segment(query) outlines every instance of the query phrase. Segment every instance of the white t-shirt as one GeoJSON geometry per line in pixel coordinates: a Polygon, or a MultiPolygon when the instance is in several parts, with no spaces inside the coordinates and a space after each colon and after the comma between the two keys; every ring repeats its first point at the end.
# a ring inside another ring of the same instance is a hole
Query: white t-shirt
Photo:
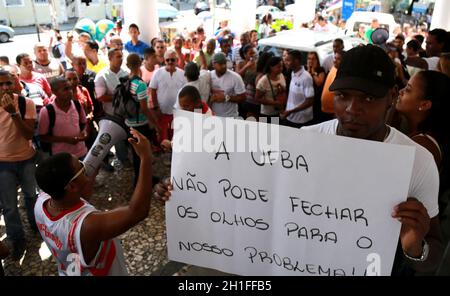
{"type": "MultiPolygon", "coordinates": [[[[302,67],[302,69],[295,73],[292,73],[292,78],[290,86],[289,93],[286,110],[290,110],[293,109],[304,102],[307,98],[314,97],[314,93],[313,80],[311,75],[302,67]]],[[[313,119],[313,106],[305,109],[298,112],[293,113],[286,118],[291,122],[299,124],[306,123],[313,119]]]]}
{"type": "Polygon", "coordinates": [[[207,103],[209,101],[209,97],[211,92],[211,74],[209,71],[205,70],[201,70],[199,78],[197,81],[188,82],[186,85],[190,85],[196,87],[199,91],[203,102],[207,103]]]}
{"type": "Polygon", "coordinates": [[[440,57],[430,57],[428,58],[424,58],[425,60],[428,64],[428,70],[437,71],[437,69],[440,57]]]}
{"type": "MultiPolygon", "coordinates": [[[[286,89],[286,82],[284,77],[281,73],[276,81],[270,80],[269,84],[269,79],[267,75],[264,75],[258,82],[256,89],[264,93],[264,99],[274,101],[279,93],[279,88],[280,84],[283,89],[286,89]],[[273,88],[273,93],[271,92],[273,88]],[[271,87],[272,84],[272,89],[271,87]]],[[[270,105],[261,105],[261,115],[275,115],[279,114],[279,110],[276,110],[274,106],[270,105]]]]}
{"type": "Polygon", "coordinates": [[[334,53],[333,53],[329,55],[323,60],[322,66],[324,69],[326,73],[328,73],[334,65],[334,53]]]}
{"type": "Polygon", "coordinates": [[[318,23],[317,22],[313,29],[314,31],[319,32],[327,32],[331,30],[330,25],[328,23],[324,26],[322,26],[318,23]]]}
{"type": "MultiPolygon", "coordinates": [[[[201,70],[199,79],[195,81],[188,82],[184,85],[187,86],[193,86],[199,91],[201,98],[204,103],[208,103],[211,90],[211,75],[209,71],[205,70],[201,70]]],[[[179,94],[183,88],[178,92],[177,99],[177,100],[174,106],[174,109],[180,109],[179,102],[179,94]]]]}
{"type": "MultiPolygon", "coordinates": [[[[422,146],[418,144],[396,129],[390,126],[390,132],[388,136],[384,141],[385,143],[417,147],[416,150],[412,176],[408,195],[405,199],[408,197],[414,197],[422,203],[427,210],[430,217],[432,218],[438,215],[439,211],[438,202],[439,180],[439,173],[432,154],[422,146]]],[[[319,133],[336,135],[339,120],[335,119],[314,126],[302,127],[302,129],[319,133]]]]}
{"type": "Polygon", "coordinates": [[[152,79],[150,83],[150,88],[155,89],[157,93],[157,99],[162,113],[169,115],[173,114],[174,106],[177,100],[179,90],[187,83],[187,81],[184,75],[184,71],[178,68],[177,67],[175,72],[171,74],[166,70],[166,67],[162,67],[155,72],[152,79]]]}
{"type": "MultiPolygon", "coordinates": [[[[245,85],[240,75],[228,69],[225,74],[220,77],[217,76],[216,71],[211,71],[212,87],[211,85],[212,90],[220,90],[224,91],[225,95],[233,96],[245,94],[246,90],[245,85]]],[[[211,103],[211,108],[217,116],[226,117],[238,117],[238,104],[233,102],[224,102],[220,103],[211,103]]]]}
{"type": "MultiPolygon", "coordinates": [[[[122,69],[119,70],[119,72],[115,73],[109,68],[105,68],[98,73],[95,78],[95,92],[97,97],[100,97],[104,95],[113,95],[116,88],[120,83],[120,78],[128,76],[128,72],[127,72],[122,69]]],[[[102,102],[103,107],[105,114],[113,115],[114,113],[112,102],[102,102]]]]}

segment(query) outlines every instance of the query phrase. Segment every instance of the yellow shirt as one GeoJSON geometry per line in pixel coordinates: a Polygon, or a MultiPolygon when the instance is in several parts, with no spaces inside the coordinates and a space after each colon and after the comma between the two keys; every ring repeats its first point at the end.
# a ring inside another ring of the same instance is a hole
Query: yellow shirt
{"type": "Polygon", "coordinates": [[[98,73],[103,69],[109,66],[109,63],[105,60],[99,56],[99,59],[97,64],[95,65],[92,64],[89,59],[86,59],[87,65],[87,69],[96,73],[98,73]]]}

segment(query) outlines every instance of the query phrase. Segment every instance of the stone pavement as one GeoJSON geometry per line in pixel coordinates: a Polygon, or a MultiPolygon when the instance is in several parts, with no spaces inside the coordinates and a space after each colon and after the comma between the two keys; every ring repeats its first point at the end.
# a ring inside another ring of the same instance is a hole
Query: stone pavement
{"type": "MultiPolygon", "coordinates": [[[[127,232],[119,237],[122,241],[127,265],[130,275],[138,276],[159,275],[179,275],[184,274],[188,267],[180,263],[172,262],[168,265],[166,242],[165,217],[164,202],[152,199],[151,209],[147,218],[127,232]]],[[[23,200],[19,199],[20,211],[25,229],[27,241],[27,248],[24,257],[19,261],[14,261],[8,258],[4,262],[5,275],[13,276],[57,276],[57,268],[56,263],[39,235],[33,232],[30,228],[26,218],[23,200]]],[[[114,163],[115,171],[110,173],[100,170],[93,196],[89,200],[98,210],[106,210],[127,204],[133,191],[133,168],[122,168],[115,159],[114,163]]],[[[170,175],[170,162],[168,156],[160,157],[155,155],[154,166],[154,172],[159,177],[164,177],[170,175]]],[[[5,231],[3,220],[0,224],[0,239],[4,239],[5,231]]]]}

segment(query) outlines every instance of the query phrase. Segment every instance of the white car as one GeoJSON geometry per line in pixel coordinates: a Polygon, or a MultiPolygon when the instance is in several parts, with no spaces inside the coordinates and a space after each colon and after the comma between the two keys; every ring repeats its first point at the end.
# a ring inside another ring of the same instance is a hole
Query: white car
{"type": "Polygon", "coordinates": [[[258,43],[258,52],[272,52],[278,56],[282,56],[283,50],[287,49],[290,50],[298,50],[302,52],[304,57],[303,61],[306,62],[306,57],[308,53],[313,51],[318,53],[320,64],[322,64],[325,58],[333,52],[333,40],[337,38],[343,39],[344,43],[344,48],[346,51],[361,44],[366,44],[363,40],[355,37],[323,32],[317,32],[307,29],[300,29],[296,30],[292,30],[280,32],[275,36],[265,39],[261,39],[258,43]]]}
{"type": "Polygon", "coordinates": [[[280,19],[285,19],[290,17],[289,14],[286,13],[278,8],[274,6],[267,5],[263,5],[256,8],[256,17],[259,21],[260,20],[268,13],[270,13],[272,16],[273,20],[280,19]]]}

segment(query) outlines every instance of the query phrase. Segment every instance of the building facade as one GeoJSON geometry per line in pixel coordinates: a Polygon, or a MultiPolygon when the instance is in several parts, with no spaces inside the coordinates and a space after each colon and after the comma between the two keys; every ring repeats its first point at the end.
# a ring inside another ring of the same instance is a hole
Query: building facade
{"type": "MultiPolygon", "coordinates": [[[[0,22],[13,27],[35,25],[35,16],[39,24],[51,24],[55,22],[62,23],[66,22],[72,18],[80,18],[84,17],[89,18],[95,21],[107,18],[112,20],[114,16],[123,17],[123,0],[92,0],[89,6],[79,0],[0,0],[0,22]],[[54,15],[56,19],[52,21],[52,15],[54,15]],[[52,14],[52,9],[55,13],[52,14]]],[[[169,3],[169,0],[160,0],[157,2],[169,3]]]]}

